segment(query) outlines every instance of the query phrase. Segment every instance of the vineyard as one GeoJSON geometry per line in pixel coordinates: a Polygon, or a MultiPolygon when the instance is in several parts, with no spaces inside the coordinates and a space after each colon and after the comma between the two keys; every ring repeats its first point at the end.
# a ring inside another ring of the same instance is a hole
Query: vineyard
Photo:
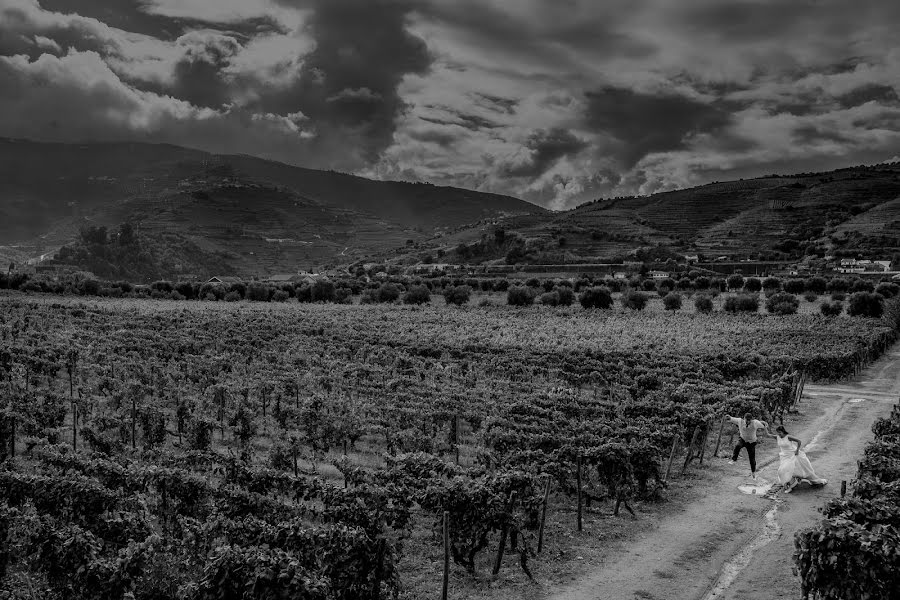
{"type": "Polygon", "coordinates": [[[864,458],[858,462],[858,472],[850,496],[832,499],[822,511],[825,518],[815,527],[797,534],[795,541],[796,547],[795,560],[800,572],[804,599],[835,600],[869,599],[878,600],[896,598],[900,585],[897,566],[900,561],[900,404],[896,404],[889,418],[878,419],[872,427],[876,439],[866,447],[864,458]]]}
{"type": "Polygon", "coordinates": [[[18,598],[311,598],[320,599],[385,598],[408,592],[401,563],[417,536],[446,551],[460,575],[469,577],[483,570],[520,569],[525,578],[542,555],[547,511],[575,509],[580,529],[582,503],[593,502],[632,511],[628,501],[664,499],[667,479],[714,453],[722,439],[722,415],[751,411],[778,422],[794,403],[805,379],[834,380],[854,374],[896,341],[897,300],[888,300],[885,318],[829,318],[818,315],[656,314],[543,307],[538,308],[187,302],[30,297],[14,293],[0,298],[0,502],[0,595],[18,598]]]}

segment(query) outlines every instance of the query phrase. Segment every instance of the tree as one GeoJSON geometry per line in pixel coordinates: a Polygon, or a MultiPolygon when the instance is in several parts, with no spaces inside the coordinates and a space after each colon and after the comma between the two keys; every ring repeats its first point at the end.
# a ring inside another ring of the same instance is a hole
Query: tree
{"type": "Polygon", "coordinates": [[[762,282],[758,278],[752,277],[751,278],[747,278],[744,282],[743,288],[748,292],[753,292],[753,293],[761,291],[762,287],[762,282]]]}
{"type": "Polygon", "coordinates": [[[737,290],[742,288],[744,284],[744,277],[739,274],[731,274],[726,280],[727,285],[729,289],[733,290],[737,290]]]}
{"type": "Polygon", "coordinates": [[[584,290],[579,297],[579,301],[583,308],[588,309],[598,308],[599,309],[610,309],[613,303],[613,299],[609,288],[602,286],[594,286],[584,290]]]}
{"type": "Polygon", "coordinates": [[[136,243],[137,239],[133,225],[127,222],[120,225],[119,229],[118,242],[120,245],[127,246],[136,243]]]}
{"type": "Polygon", "coordinates": [[[759,300],[757,296],[746,294],[740,294],[733,296],[729,296],[725,301],[723,308],[726,312],[736,313],[739,312],[745,312],[754,313],[758,312],[759,304],[759,300]]]}
{"type": "Polygon", "coordinates": [[[558,294],[560,306],[571,306],[575,299],[575,294],[572,288],[568,285],[559,285],[554,288],[554,292],[558,294]]]}
{"type": "Polygon", "coordinates": [[[820,311],[822,315],[829,317],[834,317],[840,315],[843,310],[843,304],[840,302],[834,302],[824,301],[820,307],[820,311]]]}
{"type": "Polygon", "coordinates": [[[646,293],[634,290],[632,290],[625,293],[621,298],[622,305],[626,308],[639,311],[644,309],[650,297],[646,293]]]}
{"type": "Polygon", "coordinates": [[[698,313],[710,313],[713,311],[714,307],[713,301],[711,297],[705,294],[701,294],[696,296],[695,301],[695,307],[698,313]]]}
{"type": "Polygon", "coordinates": [[[876,318],[881,317],[884,311],[884,297],[878,294],[869,292],[857,292],[851,295],[847,311],[848,315],[853,316],[876,318]]]}
{"type": "Polygon", "coordinates": [[[310,300],[313,302],[332,302],[335,300],[336,290],[335,284],[329,280],[325,279],[318,279],[312,285],[310,291],[310,300]]]}
{"type": "Polygon", "coordinates": [[[517,285],[508,289],[507,296],[507,303],[512,306],[527,306],[533,304],[536,295],[532,287],[517,285]]]}
{"type": "Polygon", "coordinates": [[[794,278],[786,281],[783,286],[785,291],[792,294],[802,294],[806,288],[805,281],[801,279],[794,278]]]}
{"type": "Polygon", "coordinates": [[[795,314],[799,307],[799,300],[795,295],[784,292],[772,294],[766,301],[766,307],[769,313],[781,315],[786,315],[795,314]]]}
{"type": "Polygon", "coordinates": [[[540,304],[548,306],[559,306],[559,294],[554,291],[542,293],[537,299],[540,304]]]}
{"type": "Polygon", "coordinates": [[[805,281],[806,289],[819,295],[821,295],[825,293],[827,289],[827,282],[824,278],[820,277],[814,277],[809,279],[805,281]]]}
{"type": "Polygon", "coordinates": [[[681,309],[683,300],[681,295],[676,292],[671,292],[663,297],[663,303],[666,310],[675,311],[681,309]]]}
{"type": "Polygon", "coordinates": [[[459,285],[445,290],[443,295],[447,304],[453,304],[451,305],[461,306],[469,302],[472,289],[469,285],[459,285]]]}
{"type": "Polygon", "coordinates": [[[403,304],[420,305],[430,302],[430,293],[428,289],[425,285],[412,285],[403,296],[403,304]]]}

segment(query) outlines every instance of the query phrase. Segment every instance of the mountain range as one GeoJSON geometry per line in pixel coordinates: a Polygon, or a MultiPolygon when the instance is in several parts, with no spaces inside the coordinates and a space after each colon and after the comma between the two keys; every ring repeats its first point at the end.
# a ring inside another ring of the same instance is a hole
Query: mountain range
{"type": "MultiPolygon", "coordinates": [[[[143,246],[142,269],[120,273],[133,278],[208,276],[212,274],[267,275],[368,261],[507,262],[514,247],[516,262],[603,262],[654,253],[688,253],[787,260],[836,252],[888,257],[900,251],[900,163],[852,167],[824,173],[807,173],[722,182],[646,196],[599,199],[568,211],[554,212],[513,197],[421,183],[377,181],[336,172],[307,169],[243,155],[218,155],[170,145],[135,143],[58,144],[0,138],[0,259],[18,263],[49,258],[64,245],[84,245],[80,231],[106,226],[112,233],[123,223],[130,223],[143,246]],[[490,242],[499,228],[510,234],[500,243],[490,242]]],[[[90,264],[116,272],[115,260],[106,254],[90,264]]],[[[83,250],[71,255],[83,257],[97,250],[83,250]]]]}

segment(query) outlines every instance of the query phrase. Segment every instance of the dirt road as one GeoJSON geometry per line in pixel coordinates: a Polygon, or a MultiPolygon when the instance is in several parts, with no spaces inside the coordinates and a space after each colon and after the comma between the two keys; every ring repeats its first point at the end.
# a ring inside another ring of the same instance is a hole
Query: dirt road
{"type": "Polygon", "coordinates": [[[790,434],[803,440],[808,455],[819,476],[829,479],[828,485],[813,489],[802,483],[791,494],[775,493],[774,499],[763,495],[776,477],[778,454],[774,440],[763,441],[758,447],[759,481],[750,480],[745,454],[736,465],[729,465],[725,458],[713,459],[708,475],[698,480],[696,497],[652,523],[645,534],[632,541],[579,582],[552,590],[548,597],[560,600],[764,600],[800,597],[799,579],[792,574],[794,532],[815,523],[821,516],[817,510],[830,498],[840,494],[841,480],[852,481],[865,444],[872,439],[871,425],[878,416],[886,416],[900,395],[900,347],[896,347],[851,381],[830,385],[807,385],[799,407],[800,413],[784,420],[790,434]]]}

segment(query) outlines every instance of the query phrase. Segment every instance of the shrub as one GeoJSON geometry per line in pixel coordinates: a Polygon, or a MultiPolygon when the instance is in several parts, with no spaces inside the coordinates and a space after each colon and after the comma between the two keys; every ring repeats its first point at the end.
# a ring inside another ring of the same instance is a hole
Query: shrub
{"type": "Polygon", "coordinates": [[[840,302],[830,302],[826,301],[821,304],[820,308],[821,314],[828,317],[832,317],[840,315],[843,310],[843,304],[840,302]]]}
{"type": "Polygon", "coordinates": [[[784,292],[779,292],[771,295],[766,302],[766,308],[769,313],[780,315],[786,315],[795,314],[799,308],[799,300],[795,295],[784,292]]]}
{"type": "Polygon", "coordinates": [[[231,290],[225,294],[224,299],[225,301],[230,302],[240,301],[242,298],[240,294],[235,290],[231,290]]]}
{"type": "Polygon", "coordinates": [[[708,295],[702,294],[696,297],[694,302],[697,312],[702,313],[712,313],[714,306],[712,298],[708,295]]]}
{"type": "Polygon", "coordinates": [[[846,294],[843,292],[835,292],[831,294],[831,299],[834,301],[844,301],[846,298],[846,294]]]}
{"type": "Polygon", "coordinates": [[[403,303],[410,305],[421,305],[430,302],[430,293],[427,287],[423,285],[412,285],[403,296],[403,303]]]}
{"type": "Polygon", "coordinates": [[[271,294],[271,290],[268,285],[260,283],[251,283],[247,289],[247,293],[246,296],[248,300],[266,302],[270,300],[271,294]]]}
{"type": "Polygon", "coordinates": [[[310,289],[310,298],[312,302],[334,302],[336,298],[336,287],[334,283],[327,279],[319,279],[313,283],[310,289]]]}
{"type": "Polygon", "coordinates": [[[734,290],[741,289],[744,284],[744,277],[739,274],[733,274],[727,277],[726,282],[728,289],[734,290]]]}
{"type": "Polygon", "coordinates": [[[469,302],[472,289],[469,285],[458,285],[451,288],[445,289],[443,294],[447,304],[452,304],[457,306],[461,306],[469,302]]]}
{"type": "Polygon", "coordinates": [[[239,294],[241,300],[246,296],[247,287],[245,283],[241,282],[234,282],[229,287],[229,291],[233,291],[239,294]]]}
{"type": "Polygon", "coordinates": [[[150,289],[153,291],[160,291],[166,293],[171,293],[174,289],[173,284],[168,281],[156,281],[151,284],[150,289]]]}
{"type": "Polygon", "coordinates": [[[295,288],[294,294],[298,302],[307,303],[312,302],[312,287],[308,284],[301,284],[295,288]]]}
{"type": "Polygon", "coordinates": [[[820,295],[824,294],[827,290],[827,282],[824,278],[820,277],[814,277],[809,279],[805,281],[806,289],[810,291],[820,295]]]}
{"type": "Polygon", "coordinates": [[[806,288],[805,281],[801,279],[790,279],[784,283],[783,287],[786,292],[797,295],[802,294],[806,288]]]}
{"type": "Polygon", "coordinates": [[[672,278],[668,277],[656,281],[657,282],[656,289],[661,297],[675,289],[676,283],[672,278]]]}
{"type": "Polygon", "coordinates": [[[575,300],[575,294],[571,286],[567,285],[558,285],[554,291],[559,295],[559,306],[571,306],[575,300]]]}
{"type": "Polygon", "coordinates": [[[586,309],[596,308],[603,309],[608,309],[612,306],[613,302],[612,296],[609,288],[602,286],[594,286],[583,291],[579,297],[580,304],[586,309]]]}
{"type": "Polygon", "coordinates": [[[175,290],[184,297],[188,299],[193,299],[197,297],[196,289],[194,285],[190,282],[180,282],[175,285],[175,290]]]}
{"type": "Polygon", "coordinates": [[[720,278],[712,278],[709,285],[709,289],[714,291],[719,292],[725,291],[726,281],[720,278]]]}
{"type": "Polygon", "coordinates": [[[508,289],[507,296],[507,304],[514,306],[525,306],[533,304],[535,298],[535,294],[532,288],[520,286],[517,285],[508,289]]]}
{"type": "Polygon", "coordinates": [[[857,278],[852,283],[850,287],[850,291],[855,292],[873,292],[875,286],[871,281],[863,279],[857,278]]]}
{"type": "Polygon", "coordinates": [[[836,292],[846,292],[849,288],[849,284],[846,279],[840,278],[832,278],[827,282],[826,286],[826,290],[831,293],[836,292]]]}
{"type": "Polygon", "coordinates": [[[548,306],[559,306],[559,295],[556,291],[551,291],[540,295],[537,299],[538,303],[548,306]]]}
{"type": "Polygon", "coordinates": [[[280,290],[275,291],[272,297],[272,301],[279,302],[283,302],[287,301],[290,297],[290,295],[287,291],[278,289],[280,290]]]}
{"type": "Polygon", "coordinates": [[[710,278],[705,276],[698,276],[693,283],[694,289],[699,290],[704,290],[709,289],[710,285],[710,278]]]}
{"type": "Polygon", "coordinates": [[[853,316],[867,317],[876,318],[881,317],[884,311],[884,299],[881,295],[869,292],[857,292],[851,295],[847,311],[848,315],[853,316]]]}
{"type": "Polygon", "coordinates": [[[749,292],[753,292],[753,293],[761,291],[762,287],[762,282],[758,278],[752,277],[754,278],[747,278],[744,283],[744,289],[749,292]]]}
{"type": "Polygon", "coordinates": [[[684,291],[689,290],[693,288],[693,280],[687,277],[683,277],[678,280],[677,285],[677,289],[684,291]]]}
{"type": "Polygon", "coordinates": [[[493,290],[497,292],[504,292],[508,290],[509,286],[509,282],[505,279],[496,279],[493,284],[493,290]]]}
{"type": "Polygon", "coordinates": [[[656,281],[652,279],[644,279],[641,284],[643,290],[652,292],[656,290],[656,281]]]}
{"type": "Polygon", "coordinates": [[[642,310],[646,307],[649,297],[647,294],[639,291],[631,290],[622,295],[621,302],[623,307],[634,310],[642,310]]]}
{"type": "Polygon", "coordinates": [[[388,282],[381,285],[377,290],[377,301],[381,303],[392,303],[398,300],[401,293],[399,288],[396,284],[388,282]]]}
{"type": "Polygon", "coordinates": [[[352,302],[353,291],[352,288],[346,287],[340,287],[336,288],[334,302],[340,304],[351,304],[352,302]]]}
{"type": "Polygon", "coordinates": [[[882,295],[885,299],[891,298],[897,295],[898,291],[900,291],[900,286],[894,283],[880,283],[875,289],[875,293],[882,295]]]}
{"type": "Polygon", "coordinates": [[[768,277],[763,280],[762,285],[763,289],[768,290],[779,290],[781,287],[781,282],[778,278],[772,277],[768,277]]]}
{"type": "Polygon", "coordinates": [[[86,279],[81,281],[79,285],[79,294],[86,295],[95,296],[99,294],[100,287],[100,283],[96,280],[92,279],[86,279]]]}
{"type": "Polygon", "coordinates": [[[759,306],[759,300],[757,296],[746,294],[739,294],[727,297],[722,308],[727,312],[735,313],[740,312],[744,312],[757,313],[759,306]]]}
{"type": "Polygon", "coordinates": [[[681,309],[683,300],[681,295],[675,292],[671,292],[663,297],[663,302],[665,309],[673,311],[681,309]]]}
{"type": "Polygon", "coordinates": [[[818,299],[818,295],[814,292],[812,291],[808,291],[803,294],[803,295],[805,299],[809,302],[814,302],[818,299]]]}

